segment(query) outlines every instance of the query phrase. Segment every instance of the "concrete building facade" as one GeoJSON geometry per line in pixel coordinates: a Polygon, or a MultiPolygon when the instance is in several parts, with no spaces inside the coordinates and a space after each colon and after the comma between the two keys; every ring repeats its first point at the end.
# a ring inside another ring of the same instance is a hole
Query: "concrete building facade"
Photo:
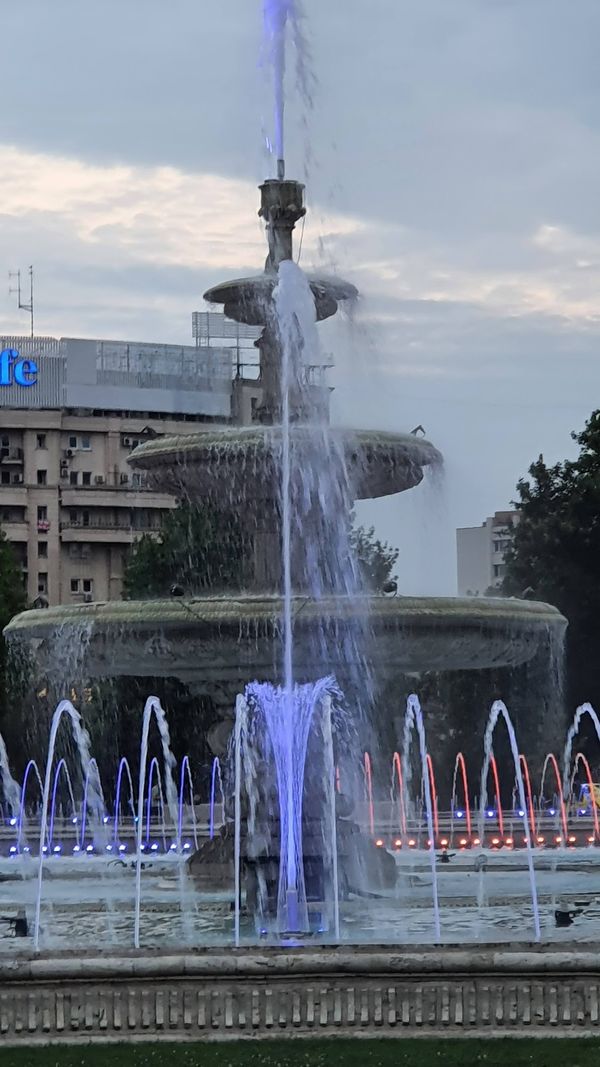
{"type": "Polygon", "coordinates": [[[505,555],[512,542],[519,516],[517,511],[498,511],[478,527],[461,528],[457,529],[457,583],[459,596],[484,596],[489,589],[500,586],[505,572],[505,555]]]}
{"type": "MultiPolygon", "coordinates": [[[[141,440],[153,435],[192,432],[199,423],[229,423],[233,416],[237,352],[227,339],[221,344],[181,346],[98,340],[4,337],[0,338],[0,526],[14,546],[24,574],[29,601],[53,604],[116,599],[121,597],[124,561],[129,545],[145,532],[158,533],[165,512],[175,506],[175,498],[147,490],[141,475],[132,472],[126,458],[141,440]]],[[[252,404],[250,399],[234,413],[241,422],[245,412],[251,420],[252,404]]],[[[260,390],[254,381],[245,392],[260,390]]]]}

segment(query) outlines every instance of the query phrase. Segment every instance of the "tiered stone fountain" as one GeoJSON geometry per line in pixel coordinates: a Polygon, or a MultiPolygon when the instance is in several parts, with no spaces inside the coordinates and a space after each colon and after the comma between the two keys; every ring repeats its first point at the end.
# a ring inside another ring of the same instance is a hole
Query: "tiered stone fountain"
{"type": "MultiPolygon", "coordinates": [[[[5,632],[11,640],[25,643],[34,651],[40,677],[55,679],[57,695],[65,692],[73,679],[57,672],[56,644],[85,629],[87,650],[79,672],[90,680],[126,676],[179,678],[195,693],[214,695],[224,712],[233,706],[235,696],[250,679],[275,679],[280,675],[281,567],[278,469],[281,446],[281,359],[272,300],[280,263],[293,258],[293,229],[305,213],[303,184],[287,180],[267,180],[261,187],[261,215],[266,224],[269,252],[264,272],[256,277],[223,283],[205,294],[210,303],[223,305],[225,313],[236,321],[265,327],[258,345],[263,399],[255,425],[213,427],[183,436],[158,437],[138,447],[129,458],[133,468],[144,473],[152,487],[180,498],[235,509],[252,535],[253,549],[247,589],[236,594],[139,602],[121,601],[27,611],[14,618],[5,632]]],[[[511,700],[523,743],[530,754],[549,747],[548,729],[560,728],[554,659],[566,622],[551,606],[522,600],[428,598],[372,596],[348,597],[325,590],[319,600],[299,594],[294,605],[295,676],[302,682],[335,670],[342,687],[353,664],[324,662],[330,648],[339,648],[341,632],[359,616],[368,618],[368,646],[364,651],[374,676],[386,685],[402,674],[507,669],[534,673],[536,698],[534,717],[511,700]],[[314,631],[317,627],[332,639],[320,642],[321,658],[315,657],[314,631]]],[[[330,430],[349,481],[343,504],[349,509],[354,501],[398,493],[419,485],[427,467],[442,462],[434,445],[407,433],[330,430]]],[[[337,279],[310,277],[318,321],[335,315],[339,303],[356,297],[354,286],[337,279]]],[[[291,398],[292,437],[307,433],[306,390],[291,398]]],[[[466,707],[460,712],[470,733],[488,701],[479,709],[466,707]]],[[[302,560],[293,560],[295,589],[302,593],[302,560]]],[[[311,394],[311,405],[327,402],[325,389],[311,394]]],[[[333,522],[347,523],[348,514],[334,514],[333,522]]],[[[390,720],[395,712],[388,706],[382,713],[390,720]]]]}

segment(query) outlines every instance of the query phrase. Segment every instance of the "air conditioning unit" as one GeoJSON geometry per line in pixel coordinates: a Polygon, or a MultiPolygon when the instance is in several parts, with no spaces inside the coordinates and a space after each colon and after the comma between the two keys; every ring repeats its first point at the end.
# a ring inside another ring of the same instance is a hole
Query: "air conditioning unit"
{"type": "Polygon", "coordinates": [[[105,480],[104,476],[100,475],[96,475],[94,479],[94,484],[97,485],[103,485],[105,484],[105,480]]]}
{"type": "Polygon", "coordinates": [[[123,446],[127,448],[131,448],[132,442],[131,438],[129,437],[124,437],[123,440],[123,446]]]}
{"type": "Polygon", "coordinates": [[[93,602],[93,598],[92,594],[88,592],[83,595],[83,602],[87,604],[89,604],[93,602]]]}
{"type": "Polygon", "coordinates": [[[121,473],[120,476],[120,484],[123,485],[127,485],[129,482],[129,475],[126,473],[121,473]]]}

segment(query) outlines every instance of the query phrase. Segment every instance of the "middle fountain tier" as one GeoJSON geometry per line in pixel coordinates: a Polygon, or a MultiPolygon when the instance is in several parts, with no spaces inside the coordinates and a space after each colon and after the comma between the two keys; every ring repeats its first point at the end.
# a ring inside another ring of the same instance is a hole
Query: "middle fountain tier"
{"type": "Polygon", "coordinates": [[[258,340],[261,402],[254,411],[251,427],[213,428],[190,435],[155,439],[138,447],[128,459],[154,489],[194,503],[210,502],[212,509],[236,512],[251,543],[252,564],[245,583],[253,590],[279,591],[282,584],[282,473],[284,443],[289,448],[292,461],[290,501],[296,527],[292,541],[292,582],[296,592],[340,592],[359,592],[356,582],[344,582],[345,559],[338,559],[332,568],[325,557],[333,544],[339,543],[339,532],[344,523],[349,529],[351,509],[355,501],[398,493],[420,484],[425,467],[441,463],[442,456],[432,444],[411,434],[399,434],[376,431],[345,431],[329,428],[329,388],[314,371],[320,371],[315,323],[336,314],[339,302],[355,299],[356,287],[342,280],[302,275],[293,263],[293,232],[297,221],[305,216],[303,184],[288,180],[271,180],[262,184],[260,216],[265,220],[269,250],[263,274],[218,285],[204,294],[207,302],[222,304],[227,315],[239,323],[264,327],[258,340]],[[286,338],[291,356],[284,382],[286,341],[278,298],[284,284],[292,285],[292,338],[286,338]],[[283,409],[284,396],[288,405],[285,420],[283,409]]]}

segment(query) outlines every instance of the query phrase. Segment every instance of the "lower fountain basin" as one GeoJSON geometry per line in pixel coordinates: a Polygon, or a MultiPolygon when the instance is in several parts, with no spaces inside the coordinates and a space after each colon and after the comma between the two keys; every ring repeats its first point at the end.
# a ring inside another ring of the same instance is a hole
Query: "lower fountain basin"
{"type": "MultiPolygon", "coordinates": [[[[120,601],[25,611],[14,618],[4,632],[9,640],[31,647],[40,670],[50,675],[61,657],[57,655],[58,642],[85,643],[84,668],[88,677],[111,678],[120,676],[175,677],[195,685],[231,682],[243,689],[249,678],[272,679],[279,673],[277,659],[282,613],[280,596],[226,596],[152,601],[120,601]]],[[[376,673],[469,670],[524,665],[544,649],[561,639],[567,624],[557,609],[545,604],[515,599],[382,597],[374,596],[349,599],[329,597],[318,601],[302,597],[294,598],[295,667],[297,679],[313,680],[327,672],[333,665],[315,660],[312,636],[318,626],[334,635],[366,616],[370,620],[368,658],[376,673]]]]}

